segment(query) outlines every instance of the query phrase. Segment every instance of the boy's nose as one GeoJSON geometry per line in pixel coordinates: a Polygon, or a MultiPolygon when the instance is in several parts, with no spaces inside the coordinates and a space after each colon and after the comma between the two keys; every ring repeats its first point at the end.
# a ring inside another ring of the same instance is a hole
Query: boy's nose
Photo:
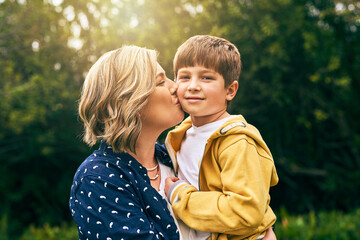
{"type": "Polygon", "coordinates": [[[193,78],[193,79],[190,80],[187,90],[190,91],[199,91],[200,89],[200,87],[197,80],[193,78]]]}

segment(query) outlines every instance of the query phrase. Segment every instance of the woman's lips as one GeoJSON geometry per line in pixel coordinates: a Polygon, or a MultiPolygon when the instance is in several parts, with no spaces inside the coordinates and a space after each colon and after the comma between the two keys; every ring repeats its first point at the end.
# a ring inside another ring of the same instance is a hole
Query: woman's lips
{"type": "Polygon", "coordinates": [[[172,103],[175,105],[180,104],[179,99],[175,94],[173,95],[172,96],[172,103]]]}

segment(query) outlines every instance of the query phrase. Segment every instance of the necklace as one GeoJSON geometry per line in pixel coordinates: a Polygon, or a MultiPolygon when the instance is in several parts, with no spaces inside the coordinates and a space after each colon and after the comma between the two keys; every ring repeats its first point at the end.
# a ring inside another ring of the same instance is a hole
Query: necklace
{"type": "Polygon", "coordinates": [[[156,180],[159,176],[159,163],[157,160],[157,163],[155,167],[151,168],[147,168],[145,169],[149,172],[156,170],[157,170],[156,173],[157,174],[153,177],[150,177],[148,173],[148,176],[150,180],[156,180]]]}
{"type": "Polygon", "coordinates": [[[159,176],[159,174],[156,174],[156,176],[152,178],[149,177],[150,180],[156,180],[159,176]]]}
{"type": "Polygon", "coordinates": [[[151,168],[150,172],[151,171],[152,171],[156,169],[156,173],[155,177],[150,177],[148,172],[148,176],[150,179],[150,181],[155,180],[159,177],[159,163],[155,166],[157,167],[151,168]]]}
{"type": "Polygon", "coordinates": [[[155,167],[151,168],[146,168],[147,171],[152,171],[158,168],[159,164],[158,162],[157,165],[155,167]]]}

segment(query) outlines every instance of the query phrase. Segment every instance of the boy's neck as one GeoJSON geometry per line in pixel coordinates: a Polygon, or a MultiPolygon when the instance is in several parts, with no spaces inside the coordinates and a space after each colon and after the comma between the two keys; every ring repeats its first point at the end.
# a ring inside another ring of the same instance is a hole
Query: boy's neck
{"type": "Polygon", "coordinates": [[[203,125],[217,121],[225,118],[230,116],[230,115],[227,111],[223,111],[209,116],[196,116],[190,115],[192,122],[193,125],[197,127],[203,126],[203,125]]]}

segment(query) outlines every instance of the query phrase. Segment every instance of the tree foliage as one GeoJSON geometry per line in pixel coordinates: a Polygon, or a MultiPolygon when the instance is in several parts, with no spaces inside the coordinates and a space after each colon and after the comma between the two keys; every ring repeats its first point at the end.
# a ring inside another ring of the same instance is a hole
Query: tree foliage
{"type": "Polygon", "coordinates": [[[355,1],[313,0],[230,0],[226,1],[214,0],[114,0],[110,1],[100,0],[1,0],[0,5],[0,203],[1,225],[7,235],[12,236],[29,224],[42,225],[46,222],[57,224],[71,219],[67,204],[72,177],[77,167],[91,150],[80,141],[82,128],[77,116],[77,102],[84,77],[89,67],[105,52],[125,44],[132,44],[157,49],[159,53],[159,61],[172,79],[172,59],[178,46],[189,37],[198,34],[209,34],[223,37],[236,44],[241,53],[243,64],[239,92],[230,109],[232,113],[243,114],[249,122],[258,127],[274,156],[280,178],[280,184],[272,190],[272,206],[276,209],[282,206],[293,212],[323,209],[336,209],[349,210],[360,205],[357,195],[360,182],[360,133],[358,121],[360,113],[359,103],[360,67],[360,2],[355,1]]]}

